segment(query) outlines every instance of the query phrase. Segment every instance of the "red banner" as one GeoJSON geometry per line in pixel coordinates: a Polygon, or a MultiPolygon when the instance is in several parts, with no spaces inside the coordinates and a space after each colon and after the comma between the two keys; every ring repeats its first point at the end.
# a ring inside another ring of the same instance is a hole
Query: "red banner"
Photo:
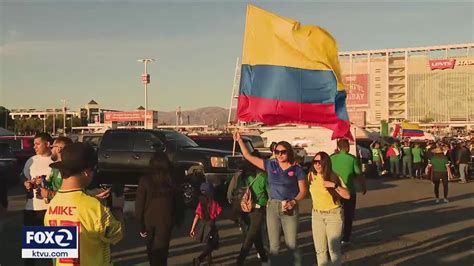
{"type": "Polygon", "coordinates": [[[150,75],[148,74],[142,74],[142,83],[145,84],[149,84],[150,82],[150,75]]]}
{"type": "Polygon", "coordinates": [[[347,107],[354,106],[368,106],[369,103],[368,98],[368,74],[354,74],[352,75],[344,75],[342,76],[344,84],[345,84],[347,93],[346,104],[347,107]]]}
{"type": "MultiPolygon", "coordinates": [[[[105,119],[104,119],[106,123],[109,122],[123,122],[140,121],[144,121],[144,111],[136,111],[134,112],[106,112],[104,113],[105,119]]],[[[147,114],[147,119],[152,119],[153,115],[153,111],[148,111],[147,114]]]]}
{"type": "Polygon", "coordinates": [[[429,65],[432,71],[437,69],[441,70],[448,69],[453,69],[455,65],[456,61],[457,60],[453,58],[451,59],[445,59],[429,60],[429,65]]]}

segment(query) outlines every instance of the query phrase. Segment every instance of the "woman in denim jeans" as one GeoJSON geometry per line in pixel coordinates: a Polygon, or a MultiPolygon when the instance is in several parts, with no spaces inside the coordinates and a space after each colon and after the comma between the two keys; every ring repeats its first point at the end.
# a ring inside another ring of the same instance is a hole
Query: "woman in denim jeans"
{"type": "Polygon", "coordinates": [[[308,175],[309,183],[309,190],[311,195],[313,208],[312,213],[312,230],[318,265],[342,265],[341,241],[343,226],[343,212],[341,206],[340,198],[349,199],[350,193],[344,184],[341,178],[332,171],[332,166],[330,158],[328,154],[324,152],[320,152],[315,155],[311,169],[308,175]]]}
{"type": "Polygon", "coordinates": [[[269,196],[270,198],[267,204],[267,227],[270,246],[270,263],[275,262],[275,256],[279,254],[281,228],[283,229],[285,242],[294,259],[292,265],[301,265],[301,256],[297,244],[298,222],[299,219],[298,202],[304,198],[307,192],[307,184],[304,173],[301,167],[295,163],[294,153],[290,144],[284,141],[277,143],[274,151],[275,159],[265,160],[251,155],[240,137],[240,133],[234,132],[234,140],[238,142],[245,159],[259,168],[266,171],[268,178],[268,184],[270,189],[269,196]]]}

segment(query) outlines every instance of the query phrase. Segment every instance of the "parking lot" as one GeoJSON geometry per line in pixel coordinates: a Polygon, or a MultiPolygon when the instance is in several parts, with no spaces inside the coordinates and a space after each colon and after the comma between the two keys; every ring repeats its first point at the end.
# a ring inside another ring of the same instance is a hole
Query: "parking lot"
{"type": "MultiPolygon", "coordinates": [[[[411,180],[407,179],[397,180],[387,178],[385,179],[368,179],[369,192],[364,196],[358,194],[356,219],[354,224],[352,245],[343,249],[345,265],[473,265],[472,248],[474,237],[474,182],[466,184],[450,183],[450,203],[436,204],[433,199],[431,182],[424,180],[411,180]]],[[[22,213],[24,198],[20,188],[10,192],[10,208],[5,225],[1,234],[0,253],[0,265],[20,265],[22,213]]],[[[118,245],[113,247],[113,256],[115,265],[147,265],[145,248],[132,217],[128,216],[126,220],[126,236],[118,245]]],[[[169,258],[169,265],[188,265],[201,249],[200,244],[188,237],[193,215],[192,210],[188,210],[185,223],[174,231],[169,258]]],[[[220,249],[213,254],[214,265],[228,265],[233,264],[240,248],[242,235],[237,226],[228,220],[220,220],[218,224],[221,241],[220,249]]],[[[306,199],[301,205],[302,213],[300,223],[299,243],[303,253],[304,265],[315,265],[315,256],[311,232],[310,201],[306,199]]],[[[248,260],[248,265],[260,265],[254,250],[248,260]]],[[[278,265],[288,265],[288,258],[284,249],[278,265]]],[[[42,265],[50,265],[51,260],[45,260],[42,265]]],[[[134,206],[130,203],[126,206],[134,206]]]]}

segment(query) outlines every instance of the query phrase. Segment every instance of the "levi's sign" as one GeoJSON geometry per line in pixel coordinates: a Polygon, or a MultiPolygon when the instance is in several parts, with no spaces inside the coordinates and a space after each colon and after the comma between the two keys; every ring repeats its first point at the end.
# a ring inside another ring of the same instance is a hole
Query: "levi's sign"
{"type": "Polygon", "coordinates": [[[449,69],[453,69],[455,65],[456,61],[456,59],[439,59],[435,60],[429,60],[429,64],[432,71],[433,70],[440,69],[440,70],[449,69]]]}

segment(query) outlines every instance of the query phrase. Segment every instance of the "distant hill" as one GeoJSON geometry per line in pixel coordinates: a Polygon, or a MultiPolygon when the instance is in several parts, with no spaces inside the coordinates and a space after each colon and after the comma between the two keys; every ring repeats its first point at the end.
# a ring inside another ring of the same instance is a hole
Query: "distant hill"
{"type": "MultiPolygon", "coordinates": [[[[208,125],[212,126],[223,127],[227,124],[228,114],[228,109],[220,107],[206,107],[193,110],[182,110],[182,124],[184,125],[191,124],[208,125]],[[189,121],[187,120],[189,115],[189,121]]],[[[161,126],[163,124],[170,125],[176,125],[176,111],[166,112],[158,111],[158,122],[161,126]]]]}

